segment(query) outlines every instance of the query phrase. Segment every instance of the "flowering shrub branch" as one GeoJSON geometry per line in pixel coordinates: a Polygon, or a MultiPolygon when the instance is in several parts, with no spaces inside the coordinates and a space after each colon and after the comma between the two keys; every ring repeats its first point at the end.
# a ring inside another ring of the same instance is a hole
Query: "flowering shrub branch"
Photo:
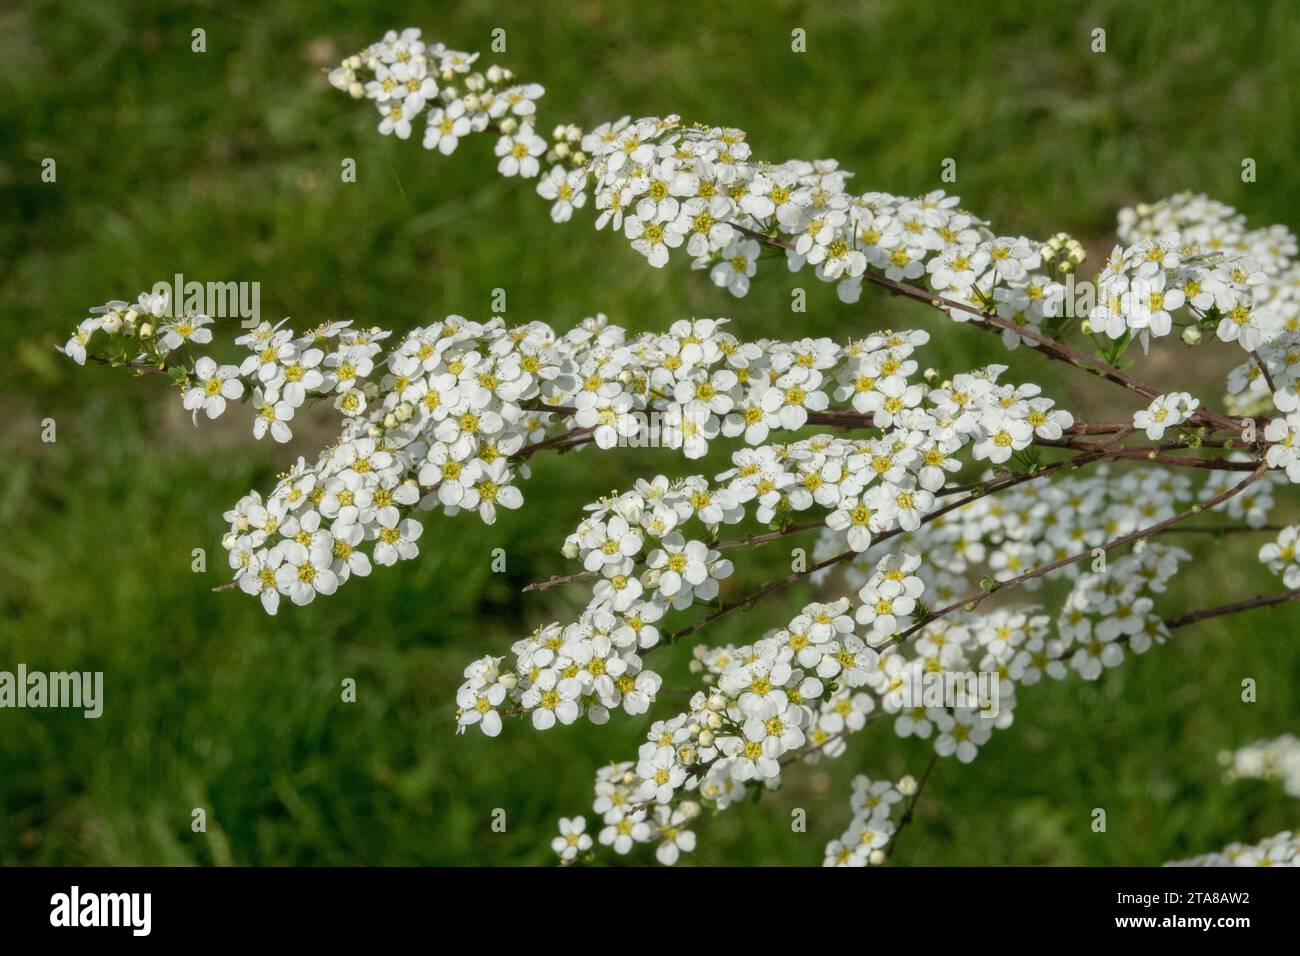
{"type": "MultiPolygon", "coordinates": [[[[827,864],[879,864],[889,856],[940,756],[970,762],[995,730],[1011,726],[1018,688],[1075,673],[1087,681],[1199,620],[1285,603],[1300,594],[1297,525],[1268,525],[1276,488],[1300,480],[1300,278],[1294,237],[1282,227],[1251,230],[1233,209],[1190,194],[1120,213],[1120,241],[1092,282],[1074,283],[1085,253],[1075,239],[1002,236],[941,191],[916,198],[848,191],[849,174],[831,160],[755,161],[743,132],[660,117],[537,131],[542,87],[407,31],[387,35],[330,73],[332,85],[376,107],[380,133],[407,140],[423,117],[423,146],[447,157],[474,134],[492,134],[500,175],[533,180],[558,224],[588,206],[656,269],[680,254],[737,297],[749,293],[763,251],[832,285],[846,303],[870,284],[1116,387],[1145,403],[1126,422],[1080,422],[1033,383],[1005,383],[1003,364],[942,374],[917,362],[928,332],[880,330],[853,339],[744,340],[722,318],[676,321],[664,332],[633,335],[599,315],[568,329],[451,317],[401,334],[337,321],[302,332],[266,322],[233,339],[242,352],[227,365],[194,350],[213,343],[214,322],[151,294],[94,309],[63,349],[68,357],[170,376],[195,419],[218,417],[236,400],[252,404],[254,438],[286,442],[303,406],[329,402],[340,417],[340,437],[311,463],[301,458],[265,496],[252,491],[226,512],[232,583],[275,614],[284,598],[302,605],[382,566],[417,557],[424,513],[473,511],[490,524],[499,508],[520,508],[534,455],[643,444],[649,420],[670,422],[657,440],[692,462],[731,442],[730,466],[715,475],[654,476],[585,506],[562,551],[582,567],[524,588],[583,587],[588,602],[575,620],[547,622],[500,655],[471,661],[456,696],[458,729],[498,735],[511,717],[537,728],[646,713],[665,693],[650,656],[801,581],[820,586],[833,575],[848,593],[809,605],[740,646],[696,646],[691,665],[702,683],[677,714],[654,721],[635,758],[599,770],[592,810],[603,822],[595,838],[619,854],[649,842],[665,864],[694,849],[697,818],[779,784],[786,766],[842,756],[849,736],[888,718],[897,734],[932,741],[933,755],[920,781],[855,780],[849,829],[825,848],[827,864]],[[1154,604],[1191,553],[1163,541],[1173,532],[1279,532],[1259,557],[1291,590],[1168,618],[1154,604]],[[1243,351],[1217,411],[1189,392],[1166,392],[1129,372],[1131,347],[1159,345],[1176,331],[1189,348],[1217,339],[1243,351]],[[741,594],[730,582],[747,551],[795,535],[811,536],[787,573],[741,594]],[[1055,580],[1065,595],[1054,613],[1037,604],[982,606],[997,593],[1034,590],[1055,580]],[[1232,523],[1182,525],[1211,511],[1232,523]]],[[[594,845],[583,816],[563,819],[553,845],[564,864],[585,858],[594,845]]]]}

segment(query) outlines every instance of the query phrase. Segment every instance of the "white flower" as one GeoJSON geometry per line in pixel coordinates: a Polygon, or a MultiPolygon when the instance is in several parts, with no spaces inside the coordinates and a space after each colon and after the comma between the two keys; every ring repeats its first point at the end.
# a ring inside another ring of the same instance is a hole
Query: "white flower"
{"type": "Polygon", "coordinates": [[[562,167],[556,166],[538,181],[537,191],[540,196],[553,202],[551,213],[552,220],[558,223],[569,221],[575,209],[584,207],[587,197],[585,187],[587,176],[582,169],[567,171],[562,167]]]}
{"type": "Polygon", "coordinates": [[[273,391],[268,393],[259,388],[254,388],[253,404],[258,413],[253,424],[253,434],[256,439],[262,439],[269,430],[274,440],[280,443],[288,442],[293,435],[287,423],[294,418],[294,407],[288,402],[283,400],[273,391]]]}
{"type": "Polygon", "coordinates": [[[602,845],[611,846],[615,852],[621,855],[628,853],[635,844],[647,842],[650,838],[651,832],[649,825],[644,821],[645,813],[644,809],[621,814],[616,820],[602,829],[599,835],[599,840],[602,845]]]}
{"type": "Polygon", "coordinates": [[[443,107],[435,109],[428,114],[423,146],[427,149],[437,149],[442,155],[449,155],[454,152],[460,140],[471,133],[471,123],[465,112],[464,102],[459,98],[443,107]]]}
{"type": "Polygon", "coordinates": [[[418,522],[412,519],[398,519],[379,524],[374,533],[377,539],[374,549],[374,561],[382,565],[391,566],[399,560],[409,560],[417,556],[419,552],[416,542],[422,534],[423,528],[418,522]]]}
{"type": "Polygon", "coordinates": [[[323,548],[306,548],[293,541],[283,541],[277,546],[283,554],[283,562],[276,571],[276,584],[280,592],[291,599],[295,605],[304,605],[310,603],[317,593],[333,594],[337,587],[337,578],[330,568],[331,554],[323,548]]]}
{"type": "Polygon", "coordinates": [[[658,826],[657,838],[660,842],[656,850],[656,859],[662,864],[672,866],[678,861],[681,852],[692,852],[696,845],[696,837],[693,831],[684,828],[691,818],[682,810],[663,806],[655,807],[655,820],[658,826]]]}
{"type": "Polygon", "coordinates": [[[715,285],[726,289],[738,298],[747,295],[751,279],[756,273],[756,261],[760,252],[759,243],[752,239],[737,237],[732,239],[722,251],[719,260],[711,269],[710,276],[715,285]]]}
{"type": "Polygon", "coordinates": [[[264,609],[269,614],[273,615],[277,613],[280,597],[277,572],[284,560],[284,553],[280,547],[269,549],[262,549],[252,556],[249,562],[237,579],[241,590],[245,593],[259,596],[264,609]]]}
{"type": "Polygon", "coordinates": [[[411,119],[418,115],[419,110],[410,108],[400,101],[396,100],[388,100],[378,104],[379,111],[382,117],[378,130],[383,135],[395,134],[400,140],[409,138],[412,130],[411,119]]]}
{"type": "Polygon", "coordinates": [[[1291,589],[1300,587],[1300,561],[1297,557],[1297,540],[1300,535],[1300,525],[1290,525],[1282,529],[1275,541],[1265,544],[1259,551],[1258,560],[1267,565],[1272,573],[1282,575],[1285,586],[1291,589]]]}
{"type": "Polygon", "coordinates": [[[283,368],[280,392],[284,399],[295,408],[300,407],[305,401],[307,393],[321,388],[324,381],[324,377],[319,367],[325,355],[320,349],[312,348],[297,352],[283,368]]]}
{"type": "Polygon", "coordinates": [[[627,558],[637,555],[642,548],[643,535],[640,529],[632,526],[620,515],[614,515],[606,522],[598,522],[592,525],[582,537],[583,544],[588,550],[584,559],[584,567],[590,571],[595,571],[608,564],[620,564],[627,558]]]}
{"type": "Polygon", "coordinates": [[[674,532],[663,538],[661,547],[650,552],[646,560],[647,566],[658,572],[655,585],[659,593],[679,610],[689,607],[695,599],[710,600],[718,594],[718,580],[731,574],[731,562],[721,558],[718,552],[710,550],[704,542],[697,540],[686,541],[681,534],[674,532]]]}
{"type": "Polygon", "coordinates": [[[934,742],[935,752],[942,756],[956,755],[960,763],[969,763],[974,760],[979,747],[988,741],[992,732],[992,720],[982,717],[974,708],[955,708],[951,714],[946,710],[940,710],[932,715],[939,733],[934,742]]]}
{"type": "Polygon", "coordinates": [[[224,412],[228,400],[234,400],[242,396],[244,389],[243,383],[238,380],[239,369],[232,365],[219,366],[209,357],[204,356],[197,360],[194,372],[197,384],[186,391],[183,401],[184,409],[192,411],[195,423],[201,409],[209,419],[214,419],[224,412]]]}
{"type": "Polygon", "coordinates": [[[481,467],[459,503],[463,507],[478,510],[483,521],[488,524],[495,523],[497,506],[516,509],[523,505],[523,496],[519,489],[510,484],[513,478],[504,458],[498,458],[485,468],[481,467]]]}
{"type": "Polygon", "coordinates": [[[633,215],[624,219],[624,232],[627,238],[632,240],[632,248],[644,256],[652,267],[660,268],[668,262],[669,250],[682,244],[682,235],[661,223],[643,220],[640,216],[633,215]]]}
{"type": "Polygon", "coordinates": [[[985,436],[974,444],[972,451],[976,459],[986,459],[997,464],[1005,463],[1014,452],[1026,447],[1031,443],[1034,433],[1032,427],[1025,421],[989,414],[980,423],[985,436]]]}
{"type": "Polygon", "coordinates": [[[521,702],[525,707],[530,709],[533,726],[538,730],[549,730],[557,721],[566,725],[573,723],[579,715],[578,698],[582,689],[580,682],[573,678],[562,678],[555,670],[544,670],[533,685],[522,695],[521,702]]]}
{"type": "Polygon", "coordinates": [[[1226,342],[1237,341],[1240,347],[1251,352],[1278,332],[1277,315],[1269,309],[1264,307],[1253,306],[1247,298],[1234,303],[1227,309],[1216,330],[1217,337],[1226,342]]]}
{"type": "Polygon", "coordinates": [[[1146,409],[1136,412],[1133,417],[1134,426],[1145,431],[1148,438],[1156,442],[1163,438],[1165,430],[1186,421],[1200,405],[1200,401],[1184,391],[1157,396],[1146,409]]]}
{"type": "Polygon", "coordinates": [[[854,495],[842,498],[837,504],[836,509],[827,515],[826,525],[834,530],[846,532],[849,547],[855,551],[864,551],[871,545],[873,533],[879,532],[884,526],[881,516],[862,497],[854,495]]]}
{"type": "Polygon", "coordinates": [[[560,818],[559,823],[560,835],[552,839],[551,844],[552,849],[565,863],[574,860],[580,853],[584,853],[592,847],[593,843],[591,836],[585,832],[586,822],[584,817],[578,816],[573,818],[560,818]]]}
{"type": "Polygon", "coordinates": [[[540,167],[537,157],[544,153],[546,149],[545,141],[535,134],[531,125],[525,121],[513,134],[502,135],[496,144],[495,153],[501,158],[497,166],[498,172],[505,176],[520,176],[524,178],[530,178],[538,175],[540,167]]]}
{"type": "Polygon", "coordinates": [[[212,342],[212,330],[206,327],[212,323],[212,319],[204,315],[186,315],[160,326],[159,348],[164,351],[172,351],[187,343],[206,344],[212,342]]]}
{"type": "Polygon", "coordinates": [[[497,709],[504,701],[507,693],[506,687],[497,681],[479,688],[467,682],[457,692],[457,704],[461,711],[458,721],[458,731],[477,724],[487,737],[495,737],[500,734],[502,727],[501,717],[497,709]]]}

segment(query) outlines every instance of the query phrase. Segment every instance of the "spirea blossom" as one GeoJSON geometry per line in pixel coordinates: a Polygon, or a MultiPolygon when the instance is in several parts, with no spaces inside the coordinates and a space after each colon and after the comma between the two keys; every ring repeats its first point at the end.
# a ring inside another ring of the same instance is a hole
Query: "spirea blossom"
{"type": "MultiPolygon", "coordinates": [[[[550,845],[565,866],[598,852],[650,854],[667,866],[695,851],[701,819],[782,784],[791,767],[844,756],[852,736],[877,723],[929,755],[919,777],[853,780],[845,830],[824,848],[826,865],[882,864],[936,764],[967,764],[1014,722],[1020,689],[1070,679],[1093,681],[1199,619],[1249,608],[1231,605],[1188,616],[1168,600],[1169,583],[1194,556],[1180,530],[1255,532],[1267,525],[1279,489],[1300,481],[1300,277],[1294,237],[1285,228],[1250,229],[1237,211],[1191,193],[1121,212],[1117,243],[1091,282],[1081,315],[1067,291],[1086,256],[1076,239],[1003,235],[941,190],[914,197],[849,190],[850,173],[832,159],[767,162],[754,155],[745,131],[664,117],[624,117],[589,127],[544,121],[543,87],[408,30],[389,33],[333,70],[329,82],[374,109],[380,134],[411,139],[448,158],[465,138],[489,133],[497,174],[530,183],[558,224],[589,215],[655,269],[683,259],[738,298],[772,257],[833,285],[846,304],[878,285],[1039,361],[1087,371],[1125,396],[1121,421],[1081,421],[1035,382],[1016,381],[1007,365],[941,370],[922,365],[929,332],[864,327],[789,341],[749,337],[725,318],[684,318],[635,335],[599,313],[565,327],[448,315],[400,332],[339,321],[297,332],[287,320],[234,331],[153,293],[91,309],[62,348],[67,357],[167,375],[196,424],[248,402],[253,437],[285,444],[308,416],[338,419],[337,439],[225,511],[230,588],[257,598],[268,613],[331,595],[354,578],[421,557],[427,525],[467,515],[491,525],[502,510],[527,507],[531,458],[552,451],[598,454],[655,445],[672,463],[577,508],[561,552],[574,569],[530,587],[568,586],[579,599],[501,646],[476,648],[448,705],[457,733],[553,732],[578,722],[639,721],[640,743],[595,773],[590,816],[563,817],[550,845]],[[1175,334],[1190,347],[1215,337],[1246,353],[1227,378],[1227,413],[1192,395],[1139,382],[1121,359],[1132,344],[1148,349],[1175,334]],[[701,641],[708,624],[802,585],[805,596],[776,617],[749,616],[739,644],[701,641]],[[789,572],[750,588],[752,547],[795,540],[789,572]],[[694,687],[666,689],[659,664],[665,653],[689,654],[694,687]],[[704,474],[689,466],[721,449],[704,474]],[[1127,443],[1135,430],[1156,446],[1127,443]]],[[[1257,551],[1290,592],[1246,604],[1279,603],[1300,593],[1295,524],[1257,551]]],[[[1292,744],[1278,742],[1236,755],[1235,773],[1293,778],[1292,744]]],[[[1193,861],[1293,862],[1296,842],[1286,835],[1193,861]]]]}

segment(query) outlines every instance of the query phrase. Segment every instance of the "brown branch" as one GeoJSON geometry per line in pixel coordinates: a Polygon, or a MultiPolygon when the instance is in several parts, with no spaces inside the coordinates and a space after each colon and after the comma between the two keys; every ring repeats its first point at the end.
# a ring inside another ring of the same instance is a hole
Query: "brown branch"
{"type": "Polygon", "coordinates": [[[937,764],[939,756],[937,752],[934,752],[904,812],[900,818],[898,827],[890,840],[885,853],[886,858],[892,857],[902,830],[912,822],[915,809],[926,786],[937,764]]]}
{"type": "Polygon", "coordinates": [[[1260,370],[1271,393],[1275,393],[1277,389],[1266,363],[1262,358],[1257,349],[1250,353],[1260,370]]]}
{"type": "Polygon", "coordinates": [[[1171,630],[1197,623],[1204,620],[1269,606],[1300,600],[1300,589],[1277,594],[1263,595],[1232,603],[1205,609],[1180,616],[1166,621],[1166,627],[1171,630]]]}

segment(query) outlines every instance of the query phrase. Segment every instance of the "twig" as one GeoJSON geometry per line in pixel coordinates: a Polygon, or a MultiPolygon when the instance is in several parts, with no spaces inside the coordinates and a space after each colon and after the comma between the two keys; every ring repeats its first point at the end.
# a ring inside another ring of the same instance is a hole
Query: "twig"
{"type": "Polygon", "coordinates": [[[1166,621],[1166,627],[1172,630],[1200,622],[1209,619],[1264,607],[1272,606],[1300,599],[1300,589],[1279,593],[1278,594],[1262,595],[1236,602],[1189,613],[1166,621]]]}
{"type": "Polygon", "coordinates": [[[1271,393],[1275,393],[1277,389],[1275,385],[1266,363],[1262,358],[1257,349],[1251,351],[1251,355],[1259,368],[1271,393]]]}
{"type": "Polygon", "coordinates": [[[897,845],[899,837],[903,829],[912,822],[915,809],[927,783],[936,767],[939,755],[935,751],[931,756],[928,764],[906,809],[900,818],[899,825],[892,837],[885,853],[886,858],[892,857],[897,845]]]}

